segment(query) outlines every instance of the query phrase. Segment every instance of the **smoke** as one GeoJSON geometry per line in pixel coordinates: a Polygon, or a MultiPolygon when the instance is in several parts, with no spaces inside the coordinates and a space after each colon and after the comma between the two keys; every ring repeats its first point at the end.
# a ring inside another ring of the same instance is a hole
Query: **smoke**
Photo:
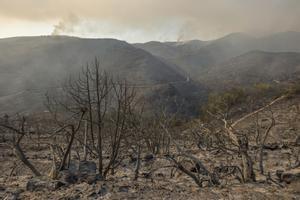
{"type": "Polygon", "coordinates": [[[0,0],[1,4],[0,9],[0,25],[11,19],[23,21],[37,21],[52,24],[61,20],[55,27],[53,34],[71,33],[76,36],[85,31],[85,36],[96,36],[100,37],[107,36],[109,32],[113,36],[125,37],[123,39],[143,37],[145,39],[151,38],[155,40],[162,37],[167,40],[183,40],[199,38],[202,39],[212,39],[233,32],[266,33],[281,32],[293,30],[300,31],[300,0],[162,0],[84,0],[45,0],[41,1],[33,0],[0,0]],[[94,28],[88,27],[84,24],[93,24],[94,28]],[[88,23],[82,23],[81,18],[85,21],[91,21],[88,23]],[[94,30],[94,32],[86,33],[86,30],[94,30]],[[67,13],[75,13],[70,17],[67,13]],[[103,24],[105,24],[105,30],[103,30],[103,24]]]}
{"type": "Polygon", "coordinates": [[[74,14],[70,14],[65,18],[60,21],[57,25],[54,25],[54,29],[51,35],[72,34],[74,32],[76,27],[79,23],[80,22],[79,18],[75,15],[74,14]]]}
{"type": "MultiPolygon", "coordinates": [[[[177,32],[177,42],[181,42],[186,40],[197,39],[200,34],[201,36],[202,30],[202,28],[198,26],[198,23],[194,21],[189,21],[179,26],[179,28],[177,32]]],[[[203,38],[203,35],[202,36],[203,38]]]]}

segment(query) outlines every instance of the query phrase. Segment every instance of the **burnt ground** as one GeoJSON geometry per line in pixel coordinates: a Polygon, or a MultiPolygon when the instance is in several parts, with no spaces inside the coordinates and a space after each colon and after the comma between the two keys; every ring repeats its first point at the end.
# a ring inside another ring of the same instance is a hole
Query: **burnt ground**
{"type": "MultiPolygon", "coordinates": [[[[0,149],[0,199],[112,199],[258,199],[300,199],[300,178],[298,177],[290,183],[280,182],[276,174],[276,170],[290,171],[294,164],[296,158],[299,154],[299,144],[295,143],[300,134],[300,122],[296,115],[295,105],[299,105],[299,98],[294,98],[278,103],[272,107],[275,117],[278,122],[277,126],[272,131],[267,143],[276,147],[265,150],[265,162],[266,170],[274,181],[267,180],[267,177],[258,175],[258,167],[256,163],[255,170],[258,179],[255,183],[241,184],[235,177],[230,177],[222,181],[220,186],[199,188],[190,178],[178,171],[176,172],[169,167],[170,163],[163,155],[154,156],[151,160],[142,159],[141,176],[137,181],[133,181],[134,164],[129,159],[125,159],[114,175],[109,175],[106,181],[98,181],[92,184],[85,183],[85,182],[67,185],[54,190],[50,190],[46,188],[36,191],[29,191],[25,188],[27,183],[32,177],[30,171],[19,161],[18,161],[9,145],[1,138],[0,149]],[[149,177],[149,172],[155,169],[159,169],[154,172],[149,177]]],[[[26,154],[32,163],[41,171],[43,175],[47,175],[51,169],[52,161],[51,153],[47,145],[38,147],[27,138],[23,143],[26,154]]],[[[226,158],[214,153],[202,151],[190,141],[185,141],[183,145],[191,153],[202,160],[210,168],[217,166],[221,163],[226,163],[226,158]]],[[[251,118],[240,124],[240,129],[252,126],[251,118]]],[[[256,160],[256,152],[254,148],[250,155],[256,160]]],[[[299,166],[293,170],[299,174],[300,170],[299,166]]],[[[188,129],[181,134],[188,134],[188,129]]],[[[144,153],[142,157],[147,156],[144,153]]],[[[262,114],[261,117],[267,116],[262,114]]]]}

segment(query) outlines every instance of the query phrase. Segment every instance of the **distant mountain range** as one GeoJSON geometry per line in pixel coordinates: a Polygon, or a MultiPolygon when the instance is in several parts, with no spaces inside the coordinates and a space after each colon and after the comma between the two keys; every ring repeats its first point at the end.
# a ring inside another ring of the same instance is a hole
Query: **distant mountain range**
{"type": "Polygon", "coordinates": [[[157,97],[161,94],[162,98],[168,96],[181,99],[191,110],[195,109],[190,104],[198,104],[205,99],[209,89],[221,88],[225,85],[247,85],[259,82],[269,82],[300,78],[300,32],[286,32],[258,38],[241,33],[233,33],[217,40],[207,41],[194,40],[183,42],[153,42],[133,44],[113,39],[85,39],[73,37],[61,36],[23,37],[0,39],[0,113],[12,111],[16,112],[33,111],[42,109],[43,95],[48,88],[59,87],[68,77],[77,75],[80,71],[81,67],[88,62],[92,62],[96,57],[100,60],[102,69],[128,80],[132,83],[153,87],[150,93],[145,90],[149,98],[157,97]]]}
{"type": "Polygon", "coordinates": [[[300,32],[285,32],[283,33],[278,33],[268,36],[259,38],[253,37],[243,33],[234,33],[219,39],[210,41],[200,41],[196,40],[187,42],[169,43],[150,42],[143,44],[136,44],[134,45],[145,50],[176,65],[196,80],[200,80],[206,72],[217,66],[221,69],[224,62],[228,61],[233,58],[247,53],[253,51],[278,52],[300,52],[300,32]]]}

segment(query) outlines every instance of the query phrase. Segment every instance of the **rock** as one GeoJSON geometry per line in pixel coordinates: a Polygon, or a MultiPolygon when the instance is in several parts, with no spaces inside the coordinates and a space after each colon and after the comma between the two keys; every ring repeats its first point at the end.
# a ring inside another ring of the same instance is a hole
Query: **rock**
{"type": "Polygon", "coordinates": [[[65,171],[61,171],[60,174],[61,180],[70,184],[73,184],[77,182],[78,180],[78,175],[75,174],[68,170],[63,170],[65,171]]]}
{"type": "Polygon", "coordinates": [[[278,178],[281,183],[282,181],[282,175],[284,172],[284,170],[276,170],[276,175],[278,178]]]}
{"type": "Polygon", "coordinates": [[[79,180],[77,181],[82,182],[84,182],[89,184],[93,184],[97,182],[98,181],[100,181],[104,179],[98,174],[83,174],[79,176],[79,180]]]}
{"type": "Polygon", "coordinates": [[[106,185],[104,185],[106,184],[102,185],[98,192],[93,192],[89,195],[87,196],[94,199],[98,199],[98,197],[103,197],[108,194],[108,190],[106,185]]]}
{"type": "Polygon", "coordinates": [[[129,163],[135,163],[137,161],[137,157],[136,157],[132,155],[130,155],[130,158],[129,163]]]}
{"type": "Polygon", "coordinates": [[[263,154],[264,159],[265,158],[268,157],[269,153],[264,151],[263,154]]]}
{"type": "Polygon", "coordinates": [[[68,197],[68,200],[77,200],[81,199],[81,198],[80,194],[75,194],[74,196],[68,197]]]}
{"type": "Polygon", "coordinates": [[[148,162],[154,160],[154,158],[155,158],[153,154],[148,154],[144,157],[144,161],[148,162]]]}
{"type": "Polygon", "coordinates": [[[280,149],[280,146],[276,143],[272,143],[270,144],[266,144],[264,145],[264,149],[268,150],[273,151],[280,149]]]}
{"type": "Polygon", "coordinates": [[[299,169],[294,169],[289,171],[283,172],[281,176],[281,180],[286,183],[289,184],[293,182],[300,181],[300,169],[298,168],[299,169]]]}
{"type": "Polygon", "coordinates": [[[68,170],[63,170],[65,171],[60,172],[60,179],[64,182],[68,182],[66,183],[73,184],[79,182],[84,182],[89,184],[93,184],[97,181],[103,179],[98,175],[96,173],[97,167],[95,163],[90,161],[83,161],[79,163],[78,171],[76,165],[72,165],[68,170]]]}
{"type": "Polygon", "coordinates": [[[300,136],[297,136],[295,143],[296,146],[300,146],[300,136]]]}
{"type": "Polygon", "coordinates": [[[16,189],[18,190],[8,192],[5,198],[3,199],[6,200],[15,200],[19,199],[20,194],[25,191],[21,189],[16,189]]]}
{"type": "Polygon", "coordinates": [[[38,178],[33,178],[28,181],[26,185],[26,190],[31,192],[36,191],[40,191],[49,190],[53,191],[56,190],[61,187],[67,184],[61,181],[55,180],[50,180],[38,178]]]}
{"type": "Polygon", "coordinates": [[[152,172],[143,172],[142,171],[141,176],[147,179],[151,179],[152,177],[152,172]]]}
{"type": "Polygon", "coordinates": [[[108,192],[108,190],[106,186],[104,185],[103,184],[97,194],[101,196],[105,196],[108,192]]]}
{"type": "Polygon", "coordinates": [[[161,173],[157,173],[156,176],[159,177],[165,177],[165,174],[161,173]]]}
{"type": "Polygon", "coordinates": [[[7,194],[7,196],[3,199],[6,200],[17,200],[19,196],[19,194],[15,194],[9,193],[11,194],[7,194]]]}
{"type": "Polygon", "coordinates": [[[67,183],[57,180],[55,181],[53,181],[49,182],[49,185],[47,187],[48,190],[54,191],[66,185],[67,185],[67,183]]]}
{"type": "MultiPolygon", "coordinates": [[[[203,175],[207,175],[207,172],[204,170],[203,169],[197,162],[195,165],[195,166],[190,169],[190,171],[194,173],[198,173],[203,175]]],[[[224,168],[222,167],[216,167],[215,170],[216,171],[220,173],[222,173],[222,170],[224,170],[224,168]]],[[[226,170],[227,170],[229,169],[225,169],[226,170]]]]}
{"type": "Polygon", "coordinates": [[[130,186],[120,186],[119,188],[119,192],[123,192],[128,193],[130,188],[130,186]]]}
{"type": "Polygon", "coordinates": [[[78,171],[78,165],[75,165],[77,164],[73,161],[71,161],[70,165],[69,163],[68,171],[73,174],[76,174],[78,171]]]}
{"type": "Polygon", "coordinates": [[[89,184],[93,184],[99,180],[101,180],[103,179],[99,176],[101,175],[96,174],[97,168],[96,163],[91,161],[81,161],[79,164],[78,178],[80,182],[85,182],[89,184]]]}
{"type": "Polygon", "coordinates": [[[96,174],[97,167],[95,162],[89,161],[81,161],[79,164],[79,173],[82,174],[96,174]]]}
{"type": "Polygon", "coordinates": [[[4,186],[0,186],[0,192],[4,192],[6,189],[4,186]]]}
{"type": "Polygon", "coordinates": [[[30,179],[27,183],[26,186],[26,190],[31,192],[36,191],[41,191],[47,188],[47,181],[41,180],[37,178],[32,178],[34,179],[30,179]]]}
{"type": "Polygon", "coordinates": [[[97,199],[97,195],[98,196],[96,192],[93,192],[87,196],[90,198],[97,199]]]}

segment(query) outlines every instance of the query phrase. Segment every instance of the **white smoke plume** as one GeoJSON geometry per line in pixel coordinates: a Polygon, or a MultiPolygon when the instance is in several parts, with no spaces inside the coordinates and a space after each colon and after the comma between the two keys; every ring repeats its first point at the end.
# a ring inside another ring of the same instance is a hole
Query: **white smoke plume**
{"type": "Polygon", "coordinates": [[[65,34],[69,34],[74,32],[76,27],[79,23],[80,22],[79,18],[75,15],[73,14],[71,14],[64,18],[56,25],[54,25],[54,29],[52,33],[52,35],[58,35],[65,34]]]}

